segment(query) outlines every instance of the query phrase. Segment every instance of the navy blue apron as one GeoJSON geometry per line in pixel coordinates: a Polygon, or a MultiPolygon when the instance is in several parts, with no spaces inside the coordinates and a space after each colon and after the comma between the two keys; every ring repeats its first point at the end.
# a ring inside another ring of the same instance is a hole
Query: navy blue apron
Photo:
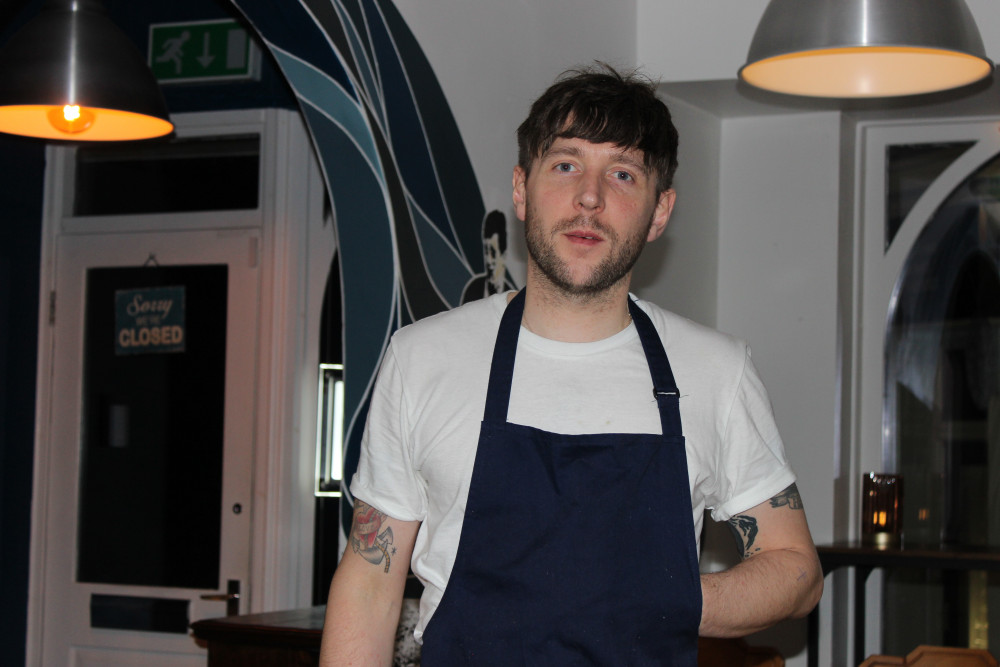
{"type": "MultiPolygon", "coordinates": [[[[655,394],[664,434],[557,434],[506,422],[516,348],[525,300],[523,289],[509,304],[502,319],[494,351],[486,406],[456,560],[443,596],[423,635],[422,664],[426,667],[541,665],[646,665],[695,666],[702,601],[686,459],[676,385],[664,348],[648,316],[629,299],[629,309],[641,340],[652,377],[650,401],[655,394]]],[[[595,391],[600,391],[601,378],[594,377],[595,391]]]]}

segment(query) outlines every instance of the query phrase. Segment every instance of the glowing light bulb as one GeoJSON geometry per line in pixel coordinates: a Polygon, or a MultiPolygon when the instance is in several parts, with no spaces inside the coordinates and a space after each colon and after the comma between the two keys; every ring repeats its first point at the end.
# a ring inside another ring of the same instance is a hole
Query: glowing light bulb
{"type": "Polygon", "coordinates": [[[90,128],[96,117],[93,111],[78,105],[72,105],[66,104],[62,108],[54,107],[46,114],[50,124],[59,131],[68,134],[75,134],[90,128]]]}

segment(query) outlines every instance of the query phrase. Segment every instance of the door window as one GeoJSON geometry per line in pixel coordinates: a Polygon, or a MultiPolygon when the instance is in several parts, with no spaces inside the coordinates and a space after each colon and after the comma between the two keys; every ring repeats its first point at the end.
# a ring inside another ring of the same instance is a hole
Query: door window
{"type": "Polygon", "coordinates": [[[224,265],[90,268],[86,278],[82,436],[77,573],[79,582],[208,589],[219,588],[219,568],[225,392],[228,268],[224,265]]]}
{"type": "Polygon", "coordinates": [[[258,135],[179,139],[149,144],[80,146],[75,152],[75,176],[72,216],[100,216],[257,209],[259,203],[260,139],[258,135]]]}

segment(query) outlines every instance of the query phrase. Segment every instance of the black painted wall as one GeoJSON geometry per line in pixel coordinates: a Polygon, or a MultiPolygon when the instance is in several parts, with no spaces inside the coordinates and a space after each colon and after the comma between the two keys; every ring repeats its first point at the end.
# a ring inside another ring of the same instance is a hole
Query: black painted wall
{"type": "Polygon", "coordinates": [[[0,193],[0,579],[3,583],[3,593],[0,597],[0,654],[13,665],[23,663],[28,582],[32,465],[34,436],[41,201],[44,158],[42,147],[31,141],[2,137],[0,141],[0,173],[3,177],[0,193]]]}
{"type": "MultiPolygon", "coordinates": [[[[41,229],[45,143],[39,141],[0,134],[0,345],[0,580],[3,592],[0,596],[0,660],[5,666],[25,663],[33,463],[38,331],[41,229]]],[[[264,107],[295,108],[294,98],[283,79],[264,54],[261,81],[242,83],[208,83],[164,86],[164,92],[170,113],[264,107]]],[[[104,0],[112,19],[132,38],[141,53],[146,53],[149,24],[238,16],[223,0],[174,0],[162,3],[148,3],[131,0],[104,0]]],[[[3,3],[0,9],[0,45],[5,44],[14,31],[39,12],[43,0],[22,0],[3,3]]]]}

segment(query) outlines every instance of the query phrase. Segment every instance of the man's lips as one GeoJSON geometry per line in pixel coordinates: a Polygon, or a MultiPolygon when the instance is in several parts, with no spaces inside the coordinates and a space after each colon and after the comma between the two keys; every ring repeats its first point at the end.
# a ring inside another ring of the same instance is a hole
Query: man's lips
{"type": "Polygon", "coordinates": [[[587,230],[573,230],[563,233],[572,243],[595,244],[603,241],[604,240],[600,235],[593,231],[587,230]]]}

